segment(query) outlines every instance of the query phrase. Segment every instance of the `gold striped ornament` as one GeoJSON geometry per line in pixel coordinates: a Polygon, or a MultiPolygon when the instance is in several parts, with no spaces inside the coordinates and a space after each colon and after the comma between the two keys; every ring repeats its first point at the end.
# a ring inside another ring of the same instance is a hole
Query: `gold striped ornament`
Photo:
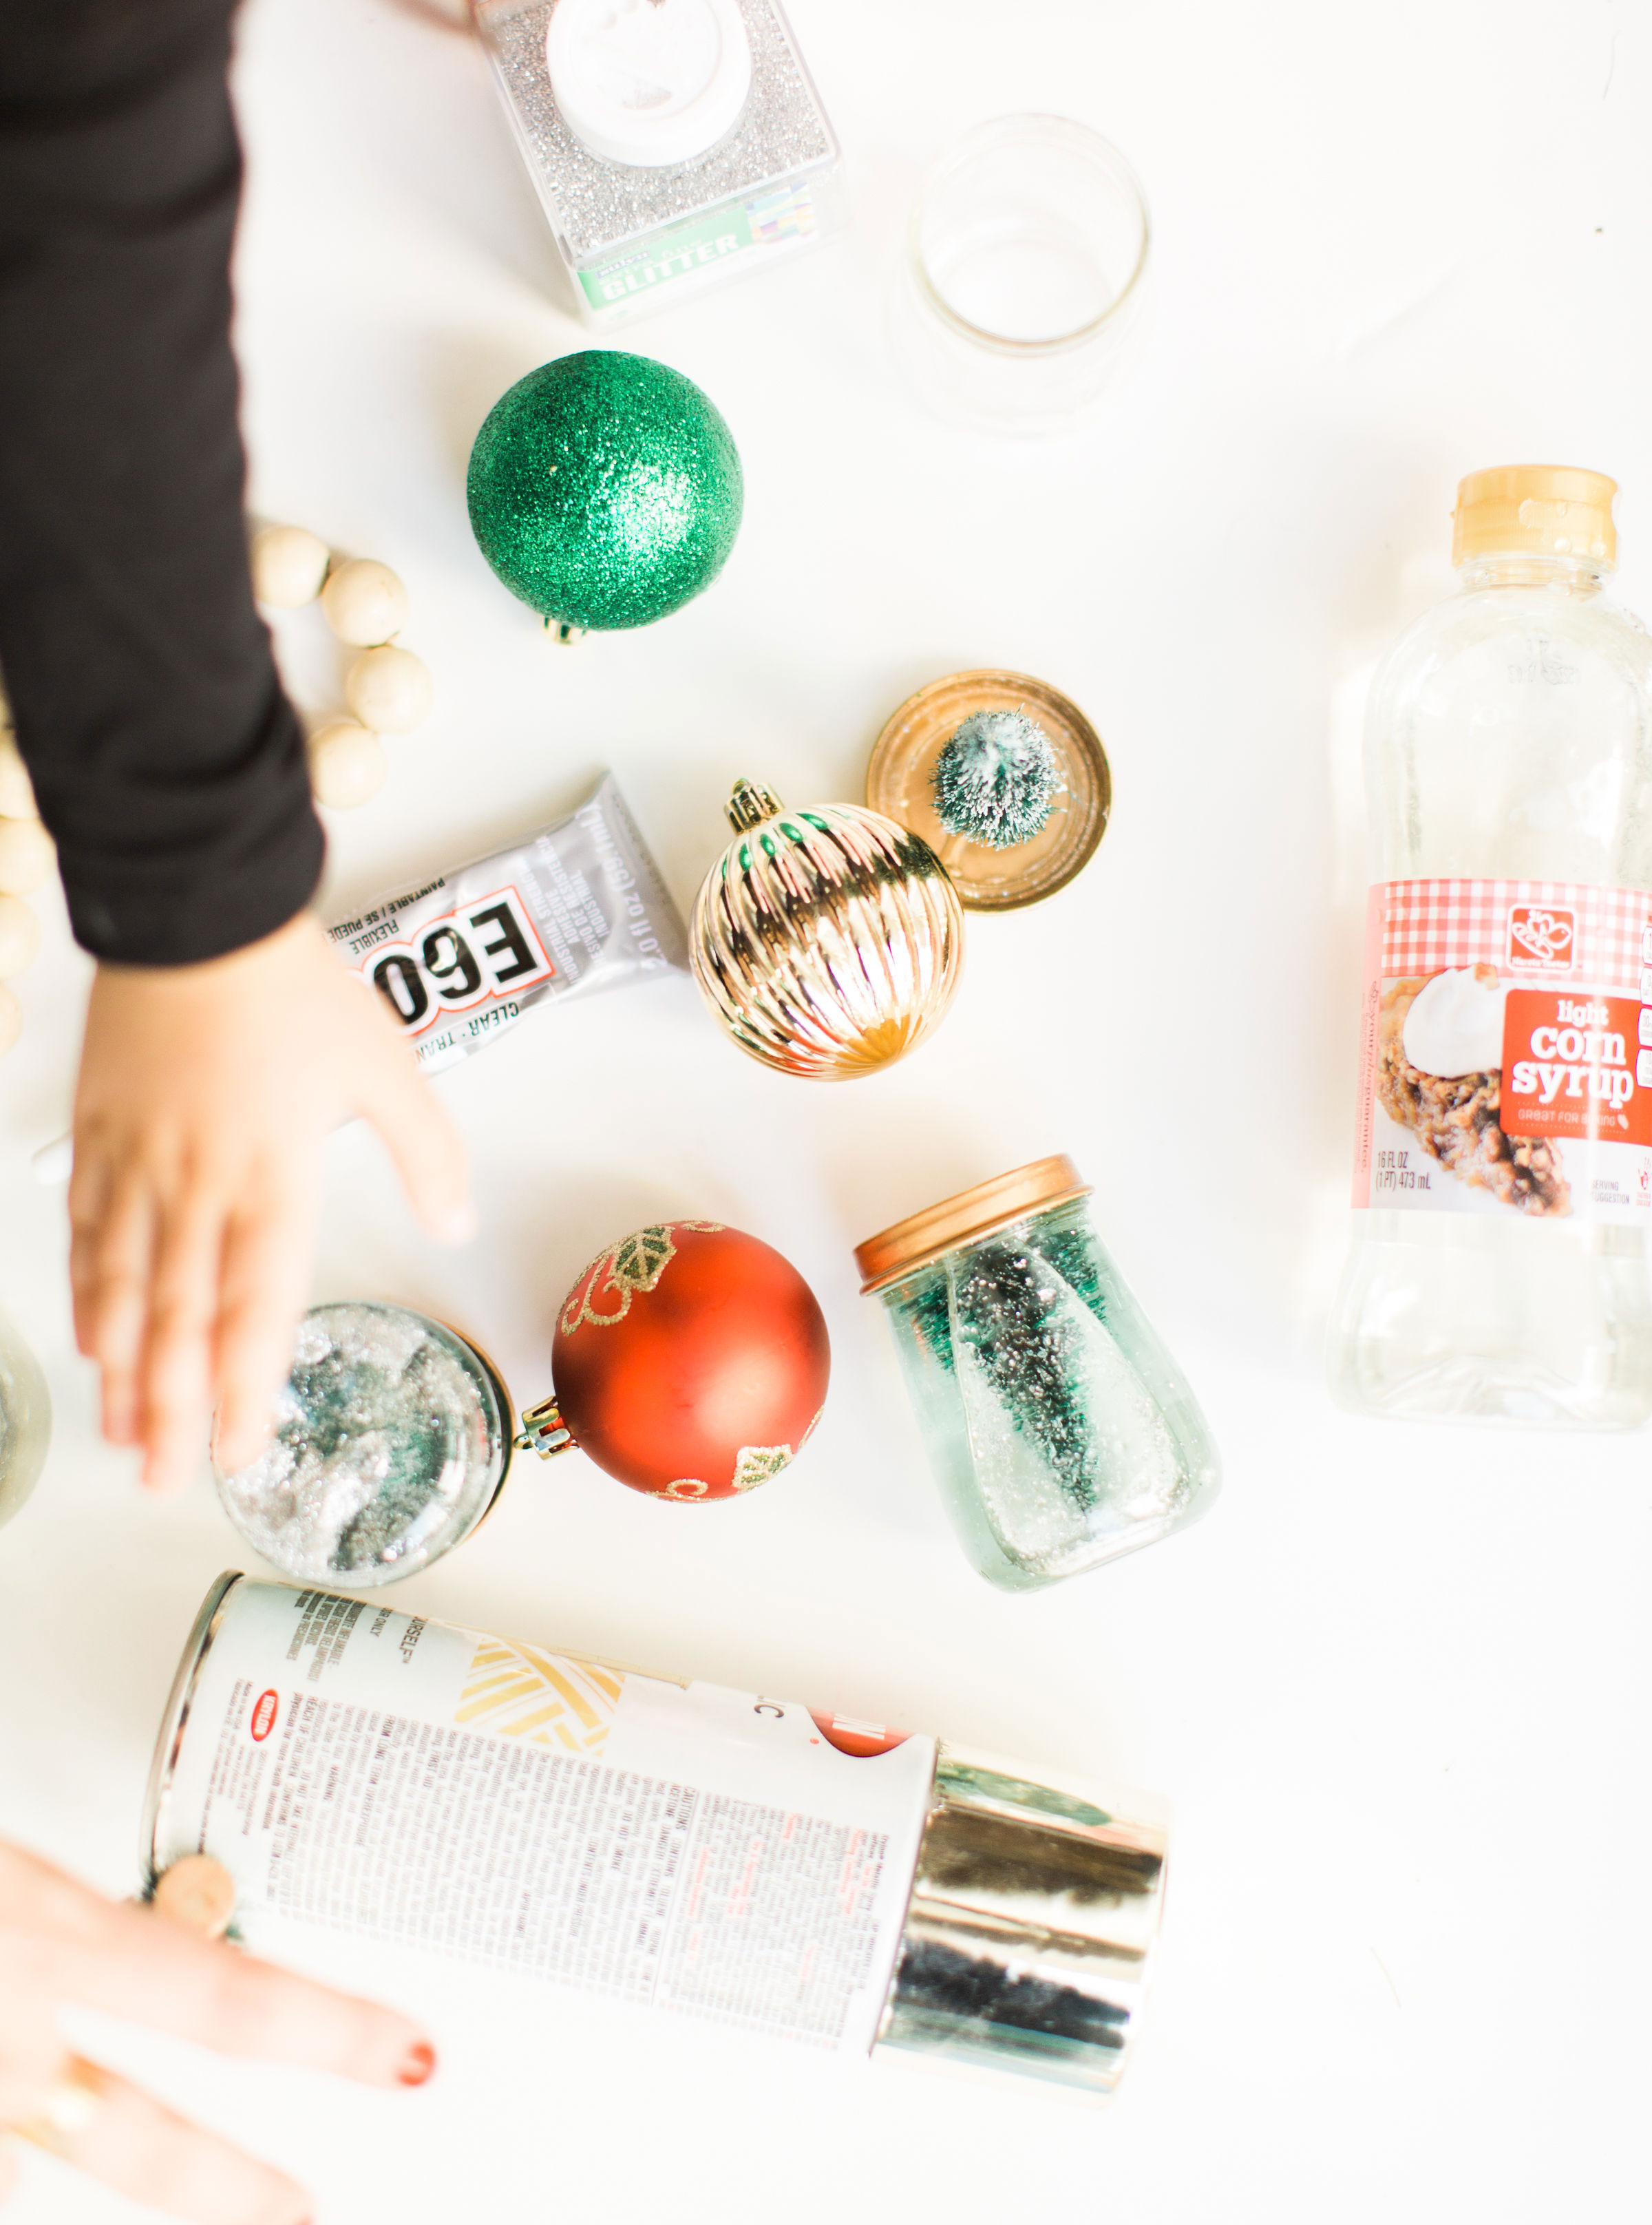
{"type": "Polygon", "coordinates": [[[763,785],[742,778],[725,808],[737,837],[707,875],[696,898],[689,940],[692,970],[712,1011],[741,1049],[779,1072],[828,1081],[870,1074],[904,1055],[937,1026],[953,999],[963,957],[963,913],[956,891],[936,853],[922,839],[873,809],[839,803],[789,811],[763,785]]]}

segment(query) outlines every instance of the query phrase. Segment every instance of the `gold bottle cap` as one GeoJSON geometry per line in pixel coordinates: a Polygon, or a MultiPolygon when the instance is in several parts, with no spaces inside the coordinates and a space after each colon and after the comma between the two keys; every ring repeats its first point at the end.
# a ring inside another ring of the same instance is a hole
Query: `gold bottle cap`
{"type": "Polygon", "coordinates": [[[951,1251],[1029,1215],[1090,1194],[1072,1159],[1065,1155],[1054,1155],[987,1180],[912,1215],[864,1240],[854,1251],[863,1277],[863,1295],[879,1290],[951,1251]]]}
{"type": "Polygon", "coordinates": [[[1472,473],[1460,481],[1453,517],[1453,565],[1459,566],[1483,556],[1525,553],[1571,555],[1608,566],[1616,563],[1617,534],[1611,510],[1617,484],[1605,474],[1575,467],[1526,466],[1497,467],[1472,473]]]}

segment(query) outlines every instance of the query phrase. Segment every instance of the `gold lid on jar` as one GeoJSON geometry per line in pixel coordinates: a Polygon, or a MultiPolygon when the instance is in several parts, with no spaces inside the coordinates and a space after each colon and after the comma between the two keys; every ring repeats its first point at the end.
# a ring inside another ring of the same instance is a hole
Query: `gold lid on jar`
{"type": "Polygon", "coordinates": [[[1605,474],[1577,467],[1526,466],[1496,467],[1472,473],[1460,480],[1453,517],[1453,566],[1485,556],[1525,553],[1569,555],[1607,565],[1616,563],[1617,534],[1611,510],[1617,485],[1605,474]]]}
{"type": "Polygon", "coordinates": [[[888,1227],[855,1246],[855,1258],[863,1277],[862,1295],[879,1290],[950,1252],[1029,1216],[1090,1194],[1070,1157],[1054,1154],[972,1186],[888,1227]]]}

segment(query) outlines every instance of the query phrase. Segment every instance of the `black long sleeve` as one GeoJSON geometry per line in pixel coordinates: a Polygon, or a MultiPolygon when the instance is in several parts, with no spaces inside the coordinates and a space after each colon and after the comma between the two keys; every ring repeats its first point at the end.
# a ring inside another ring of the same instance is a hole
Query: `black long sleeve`
{"type": "Polygon", "coordinates": [[[301,735],[251,598],[243,519],[244,471],[230,331],[229,264],[241,163],[226,83],[231,0],[0,0],[0,669],[43,818],[55,839],[76,937],[97,955],[127,963],[174,965],[219,955],[273,931],[302,907],[317,883],[324,845],[309,792],[301,735]]]}

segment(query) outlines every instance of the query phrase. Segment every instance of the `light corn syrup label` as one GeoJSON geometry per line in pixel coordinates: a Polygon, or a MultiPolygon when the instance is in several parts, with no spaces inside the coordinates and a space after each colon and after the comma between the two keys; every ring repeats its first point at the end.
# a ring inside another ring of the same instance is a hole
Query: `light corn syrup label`
{"type": "Polygon", "coordinates": [[[237,1884],[237,1926],[251,1949],[277,1954],[295,1924],[419,1947],[464,1962],[829,2049],[870,2051],[893,1968],[934,1773],[935,1741],[858,1726],[823,1727],[805,1707],[698,1683],[682,1687],[325,1593],[244,1580],[232,1589],[197,1679],[156,1829],[156,1867],[199,1850],[225,1863],[237,1884]]]}
{"type": "Polygon", "coordinates": [[[1552,882],[1440,878],[1377,884],[1369,897],[1359,1119],[1353,1193],[1355,1206],[1641,1225],[1652,1207],[1652,896],[1633,891],[1552,882]]]}
{"type": "Polygon", "coordinates": [[[518,846],[377,902],[327,930],[339,954],[382,996],[426,1069],[434,1071],[458,1062],[544,998],[626,982],[654,970],[687,967],[684,925],[611,776],[606,776],[574,814],[518,846]]]}

